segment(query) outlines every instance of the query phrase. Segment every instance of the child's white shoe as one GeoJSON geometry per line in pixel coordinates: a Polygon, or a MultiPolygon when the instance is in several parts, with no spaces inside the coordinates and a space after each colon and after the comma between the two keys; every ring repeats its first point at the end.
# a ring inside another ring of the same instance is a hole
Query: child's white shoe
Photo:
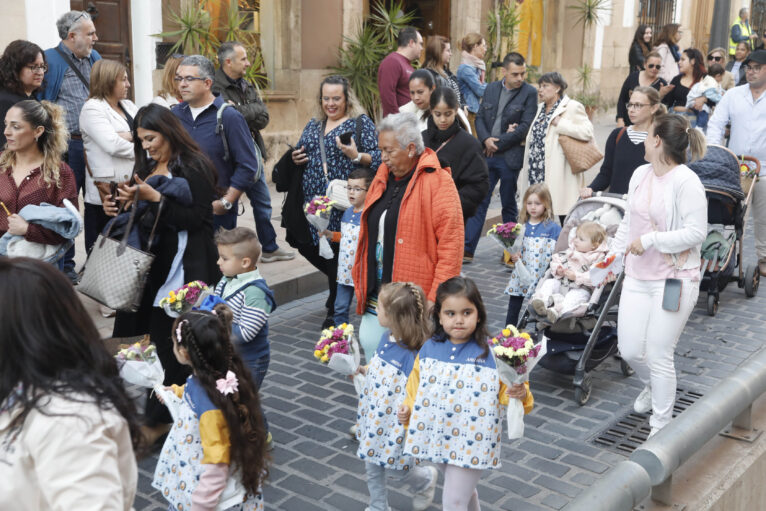
{"type": "Polygon", "coordinates": [[[550,323],[554,323],[559,319],[559,315],[557,311],[553,308],[548,308],[550,309],[546,309],[546,313],[545,315],[547,319],[550,323]]]}
{"type": "Polygon", "coordinates": [[[652,402],[651,389],[649,386],[645,386],[634,402],[633,408],[636,413],[646,413],[652,410],[652,402]]]}
{"type": "Polygon", "coordinates": [[[533,298],[530,302],[531,307],[533,308],[538,315],[542,316],[546,316],[546,301],[540,298],[533,298]]]}
{"type": "Polygon", "coordinates": [[[434,498],[436,486],[438,478],[438,472],[436,467],[430,465],[425,467],[430,473],[430,480],[428,485],[422,490],[416,493],[413,498],[412,505],[413,511],[424,511],[430,506],[434,498]]]}

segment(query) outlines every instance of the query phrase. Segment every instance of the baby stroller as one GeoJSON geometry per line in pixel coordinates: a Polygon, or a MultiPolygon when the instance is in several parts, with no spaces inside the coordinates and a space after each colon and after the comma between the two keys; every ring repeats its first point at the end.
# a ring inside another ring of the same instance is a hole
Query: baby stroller
{"type": "MultiPolygon", "coordinates": [[[[576,310],[563,315],[552,324],[544,317],[537,314],[532,307],[527,307],[519,322],[519,327],[528,329],[527,325],[534,323],[538,336],[543,335],[547,338],[547,354],[539,361],[540,365],[552,371],[573,376],[574,396],[578,405],[584,405],[590,397],[592,382],[589,372],[609,357],[617,354],[617,306],[624,273],[620,272],[615,281],[595,289],[587,303],[576,310]]],[[[607,231],[610,245],[622,219],[627,205],[625,196],[616,194],[600,193],[593,197],[579,201],[571,209],[565,220],[555,248],[556,252],[565,251],[569,245],[570,233],[574,235],[574,228],[583,221],[591,220],[601,223],[607,231]]],[[[621,372],[629,377],[634,371],[621,359],[621,372]]],[[[550,278],[552,272],[549,268],[542,279],[550,278]]]]}
{"type": "Polygon", "coordinates": [[[728,148],[716,145],[709,145],[704,159],[690,163],[689,167],[697,173],[705,189],[708,202],[708,234],[701,250],[701,291],[707,291],[707,313],[714,317],[718,309],[720,292],[731,282],[737,282],[740,288],[744,287],[745,295],[749,298],[755,296],[759,287],[760,273],[757,265],[749,265],[743,272],[743,236],[747,212],[752,196],[754,183],[760,170],[760,164],[757,159],[746,156],[739,158],[728,148]]]}

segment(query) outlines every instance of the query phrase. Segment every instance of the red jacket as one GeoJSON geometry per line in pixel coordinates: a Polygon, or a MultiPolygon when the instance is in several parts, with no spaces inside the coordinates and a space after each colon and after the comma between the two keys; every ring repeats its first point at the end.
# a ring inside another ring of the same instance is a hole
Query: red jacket
{"type": "MultiPolygon", "coordinates": [[[[458,193],[449,171],[442,168],[434,151],[426,148],[419,160],[414,174],[403,196],[398,217],[395,251],[392,272],[392,282],[413,282],[422,287],[429,300],[435,301],[437,285],[460,274],[464,247],[464,229],[461,205],[458,193]]],[[[368,289],[367,276],[367,262],[369,246],[367,222],[370,208],[385,192],[390,171],[384,162],[379,168],[369,188],[361,221],[359,241],[352,273],[357,301],[357,313],[361,314],[365,310],[368,289]]]]}

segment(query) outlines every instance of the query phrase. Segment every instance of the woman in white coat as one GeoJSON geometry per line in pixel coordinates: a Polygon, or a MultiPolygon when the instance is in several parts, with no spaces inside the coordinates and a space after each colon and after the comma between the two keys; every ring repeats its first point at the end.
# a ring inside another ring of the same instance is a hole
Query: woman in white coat
{"type": "Polygon", "coordinates": [[[559,141],[559,136],[564,135],[587,142],[593,138],[593,126],[582,104],[566,95],[567,83],[557,71],[543,74],[538,81],[539,86],[538,95],[540,99],[536,116],[527,134],[520,189],[522,195],[529,185],[544,181],[550,190],[554,214],[563,217],[579,198],[579,191],[584,185],[584,174],[573,174],[559,141]]]}
{"type": "Polygon", "coordinates": [[[700,281],[700,250],[707,233],[707,202],[704,188],[697,175],[685,165],[689,148],[693,159],[701,158],[705,150],[704,136],[701,131],[692,128],[684,115],[670,114],[656,117],[644,142],[647,164],[637,168],[631,177],[625,214],[616,234],[612,249],[615,254],[625,254],[624,267],[625,276],[619,304],[620,316],[618,322],[618,346],[624,360],[629,363],[645,386],[634,403],[634,410],[639,413],[653,412],[650,420],[651,436],[671,421],[676,392],[676,375],[674,365],[675,347],[698,297],[700,281]]]}
{"type": "Polygon", "coordinates": [[[125,66],[116,61],[102,59],[96,62],[91,70],[90,85],[90,96],[82,108],[79,120],[86,159],[86,180],[84,196],[85,207],[84,216],[84,231],[86,249],[88,253],[109,219],[102,209],[102,198],[110,193],[110,183],[121,183],[130,179],[134,164],[134,145],[132,139],[133,118],[138,110],[132,101],[126,99],[130,85],[125,66]]]}

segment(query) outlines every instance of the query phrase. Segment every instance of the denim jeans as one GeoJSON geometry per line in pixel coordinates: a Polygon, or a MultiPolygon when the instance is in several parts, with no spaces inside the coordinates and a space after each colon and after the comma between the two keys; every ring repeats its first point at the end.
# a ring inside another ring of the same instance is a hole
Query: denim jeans
{"type": "Polygon", "coordinates": [[[387,511],[388,509],[386,477],[390,477],[395,483],[395,487],[409,486],[413,494],[414,493],[424,490],[430,482],[430,471],[424,466],[414,466],[408,470],[399,470],[389,469],[374,463],[365,462],[365,466],[367,478],[367,484],[370,497],[370,504],[368,509],[371,511],[387,511]]]}
{"type": "Polygon", "coordinates": [[[349,322],[349,313],[350,305],[354,297],[354,287],[352,286],[338,283],[337,285],[336,296],[334,306],[334,318],[335,326],[349,322]]]}
{"type": "MultiPolygon", "coordinates": [[[[264,395],[260,391],[261,386],[269,367],[270,359],[270,347],[262,356],[256,359],[252,359],[240,350],[238,350],[243,360],[244,365],[250,370],[252,379],[257,391],[259,392],[259,404],[264,395]]],[[[262,405],[261,403],[260,409],[263,419],[266,432],[270,431],[269,430],[268,422],[262,405]]],[[[234,345],[238,347],[240,345],[234,345]]]]}
{"type": "Polygon", "coordinates": [[[476,214],[467,220],[465,228],[466,237],[464,251],[472,255],[474,254],[480,238],[484,234],[483,229],[486,216],[494,189],[498,181],[500,181],[500,195],[502,207],[502,219],[503,223],[516,221],[518,212],[516,197],[517,181],[520,169],[510,169],[502,156],[493,156],[486,159],[489,170],[489,189],[487,195],[477,209],[476,214]]]}
{"type": "MultiPolygon", "coordinates": [[[[74,173],[78,195],[84,186],[85,176],[85,165],[83,144],[82,140],[69,139],[68,148],[66,155],[66,161],[74,173]]],[[[74,260],[75,254],[75,246],[73,245],[65,254],[63,258],[63,271],[74,270],[75,264],[74,260]]]]}
{"type": "Polygon", "coordinates": [[[245,192],[250,201],[253,211],[257,235],[262,247],[262,252],[274,252],[279,248],[276,242],[276,233],[271,223],[272,210],[270,194],[268,186],[266,182],[265,173],[261,173],[260,179],[254,182],[245,192]]]}
{"type": "Polygon", "coordinates": [[[219,228],[223,227],[225,229],[230,230],[236,227],[237,221],[237,216],[239,204],[239,200],[233,204],[231,209],[222,215],[213,215],[214,225],[214,232],[217,232],[219,228]]]}

